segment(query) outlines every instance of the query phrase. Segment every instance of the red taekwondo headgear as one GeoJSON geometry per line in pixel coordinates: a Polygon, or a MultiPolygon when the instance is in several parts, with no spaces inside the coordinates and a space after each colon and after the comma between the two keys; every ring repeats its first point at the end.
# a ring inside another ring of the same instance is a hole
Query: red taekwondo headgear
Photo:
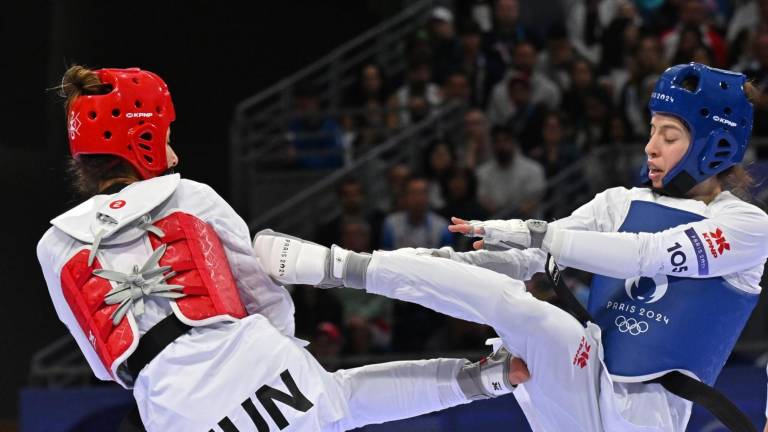
{"type": "Polygon", "coordinates": [[[163,174],[167,170],[166,139],[170,123],[175,120],[175,111],[167,85],[157,74],[137,68],[128,69],[102,69],[94,71],[102,83],[112,86],[112,90],[106,94],[81,95],[71,104],[67,119],[68,131],[71,155],[76,159],[82,155],[95,154],[106,154],[116,156],[131,164],[143,180],[163,174]]]}

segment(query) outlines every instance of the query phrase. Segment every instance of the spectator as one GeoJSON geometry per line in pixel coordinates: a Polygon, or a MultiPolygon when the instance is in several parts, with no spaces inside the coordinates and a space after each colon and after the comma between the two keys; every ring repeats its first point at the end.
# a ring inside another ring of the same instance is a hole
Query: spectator
{"type": "Polygon", "coordinates": [[[637,138],[632,135],[630,127],[625,117],[619,112],[614,112],[609,116],[608,125],[608,130],[605,134],[607,143],[614,145],[630,144],[637,138]]]}
{"type": "Polygon", "coordinates": [[[457,102],[468,108],[471,103],[471,89],[467,77],[463,72],[451,72],[444,81],[443,90],[444,100],[446,103],[453,102],[457,102]]]}
{"type": "Polygon", "coordinates": [[[565,28],[561,25],[554,25],[548,33],[545,51],[539,56],[537,69],[541,71],[549,80],[557,85],[561,93],[570,87],[570,71],[571,65],[575,58],[575,54],[571,43],[567,36],[565,28]]]}
{"type": "Polygon", "coordinates": [[[478,109],[471,109],[465,113],[462,143],[459,147],[459,162],[470,169],[474,169],[479,165],[485,162],[490,158],[492,150],[489,123],[484,113],[478,109]]]}
{"type": "Polygon", "coordinates": [[[339,368],[340,362],[339,354],[343,343],[343,338],[338,326],[333,323],[324,321],[318,324],[311,338],[311,342],[308,347],[308,349],[327,371],[335,371],[339,368]]]}
{"type": "Polygon", "coordinates": [[[368,253],[372,252],[374,248],[372,227],[365,219],[349,217],[342,222],[340,229],[340,238],[337,244],[346,249],[361,253],[364,252],[368,253]]]}
{"type": "Polygon", "coordinates": [[[320,110],[320,103],[315,89],[309,85],[297,85],[295,102],[296,111],[288,126],[290,147],[289,153],[297,167],[315,169],[334,168],[342,166],[344,162],[344,145],[342,139],[342,129],[338,122],[320,110]]]}
{"type": "MultiPolygon", "coordinates": [[[[362,290],[342,288],[332,291],[342,304],[344,313],[344,326],[347,337],[345,352],[349,354],[364,354],[372,352],[381,352],[389,350],[391,342],[392,315],[394,302],[386,297],[369,294],[362,290]]],[[[372,252],[371,233],[371,227],[364,219],[350,219],[344,221],[341,228],[342,234],[340,246],[346,249],[356,252],[372,252]]]]}
{"type": "Polygon", "coordinates": [[[577,59],[571,64],[569,80],[571,84],[563,96],[562,109],[574,122],[578,123],[583,121],[584,113],[584,102],[587,95],[595,91],[597,87],[594,71],[591,64],[586,59],[577,59]]]}
{"type": "Polygon", "coordinates": [[[655,83],[658,76],[667,67],[663,59],[662,50],[658,38],[652,35],[645,35],[640,38],[634,58],[629,64],[629,79],[621,91],[620,98],[620,105],[624,111],[624,115],[629,122],[634,136],[646,136],[649,120],[647,105],[650,94],[648,90],[649,83],[655,83]]]}
{"type": "MultiPolygon", "coordinates": [[[[618,11],[616,16],[610,23],[607,29],[604,31],[602,41],[602,51],[599,66],[599,73],[602,75],[621,73],[627,66],[627,57],[632,55],[636,50],[640,35],[642,22],[633,3],[626,1],[622,1],[618,6],[618,11]]],[[[619,83],[614,88],[621,88],[626,77],[619,83]]]]}
{"type": "Polygon", "coordinates": [[[494,25],[492,30],[485,35],[484,50],[488,59],[488,76],[491,86],[502,78],[506,69],[513,64],[514,48],[520,43],[524,42],[535,43],[536,39],[532,31],[519,22],[520,9],[519,0],[496,0],[494,11],[494,25]]]}
{"type": "Polygon", "coordinates": [[[318,290],[312,287],[301,285],[293,285],[291,295],[295,304],[296,318],[296,336],[308,340],[312,339],[316,333],[319,324],[323,322],[333,323],[337,328],[341,328],[343,321],[343,309],[342,305],[332,291],[326,290],[318,290]]]}
{"type": "Polygon", "coordinates": [[[478,346],[482,346],[489,337],[494,337],[494,332],[487,326],[447,316],[443,318],[443,323],[430,337],[425,345],[424,349],[428,351],[438,351],[442,350],[457,351],[476,350],[478,346]]]}
{"type": "Polygon", "coordinates": [[[429,209],[429,182],[423,178],[413,177],[406,182],[405,193],[403,202],[404,209],[389,215],[385,218],[382,229],[382,239],[381,243],[382,249],[392,250],[405,247],[416,247],[437,248],[451,244],[452,238],[447,228],[448,224],[447,220],[435,213],[429,209]]]}
{"type": "MultiPolygon", "coordinates": [[[[768,117],[768,32],[763,32],[756,36],[752,46],[752,59],[749,63],[750,65],[744,72],[752,83],[760,93],[753,101],[755,112],[755,118],[764,119],[768,117]]],[[[753,135],[763,137],[768,136],[768,123],[757,121],[754,124],[753,135]]]]}
{"type": "Polygon", "coordinates": [[[411,175],[411,170],[408,165],[401,163],[397,163],[390,166],[387,172],[386,185],[385,189],[374,195],[379,197],[376,207],[381,213],[389,213],[398,211],[404,209],[403,199],[406,182],[411,175]]]}
{"type": "Polygon", "coordinates": [[[712,50],[705,46],[701,45],[694,49],[692,54],[691,61],[711,66],[715,65],[712,50]]]}
{"type": "Polygon", "coordinates": [[[576,124],[575,136],[574,140],[576,144],[577,148],[588,151],[597,146],[608,143],[609,117],[612,107],[610,98],[606,92],[601,89],[596,88],[594,92],[587,93],[584,98],[584,114],[580,122],[576,124]]]}
{"type": "Polygon", "coordinates": [[[645,0],[637,1],[635,3],[645,10],[645,17],[644,22],[647,23],[649,34],[659,35],[673,27],[679,22],[680,16],[680,4],[685,0],[662,0],[661,4],[654,7],[643,6],[643,3],[653,3],[659,0],[645,0]]]}
{"type": "Polygon", "coordinates": [[[543,74],[535,70],[537,59],[537,48],[529,42],[521,42],[514,49],[514,68],[510,70],[502,81],[495,85],[491,93],[488,111],[488,117],[492,124],[502,124],[509,120],[515,113],[516,108],[509,95],[510,80],[514,77],[518,78],[525,77],[530,84],[531,93],[530,98],[533,105],[543,105],[550,109],[555,109],[560,105],[561,95],[558,87],[543,74]]]}
{"type": "Polygon", "coordinates": [[[540,130],[540,144],[532,149],[529,153],[530,157],[535,160],[544,168],[545,174],[548,179],[556,175],[568,167],[576,160],[577,156],[574,144],[568,140],[568,136],[567,125],[564,116],[560,112],[554,111],[550,111],[544,115],[540,130]]]}
{"type": "Polygon", "coordinates": [[[684,26],[680,31],[679,41],[677,46],[677,50],[672,59],[671,64],[678,64],[692,62],[697,49],[704,47],[704,43],[700,29],[698,27],[690,26],[684,26]]]}
{"type": "Polygon", "coordinates": [[[344,107],[353,111],[343,117],[342,121],[345,129],[355,135],[354,140],[356,149],[366,149],[381,141],[385,138],[385,110],[388,91],[385,84],[380,67],[374,64],[367,64],[362,68],[356,85],[351,88],[344,97],[344,107]]]}
{"type": "Polygon", "coordinates": [[[522,155],[512,133],[506,127],[496,126],[492,132],[492,136],[494,147],[494,158],[479,167],[477,171],[478,181],[478,200],[489,213],[494,214],[500,211],[504,211],[504,216],[512,216],[525,219],[536,216],[539,203],[546,188],[546,181],[543,168],[536,162],[522,155]]]}
{"type": "Polygon", "coordinates": [[[736,8],[728,24],[726,35],[726,41],[728,45],[732,47],[740,40],[751,41],[757,33],[768,31],[768,0],[743,0],[736,3],[736,8]]]}
{"type": "Polygon", "coordinates": [[[577,53],[588,60],[593,64],[599,64],[601,56],[601,43],[603,34],[615,16],[619,5],[619,0],[580,0],[572,4],[567,13],[566,23],[569,37],[577,53]]]}
{"type": "MultiPolygon", "coordinates": [[[[384,222],[382,232],[382,249],[396,249],[404,247],[416,247],[437,248],[449,245],[452,239],[451,233],[447,229],[448,221],[428,209],[428,182],[423,178],[414,177],[407,180],[403,202],[405,210],[388,215],[384,222]]],[[[393,309],[393,318],[392,343],[395,350],[401,352],[423,351],[425,342],[441,327],[446,317],[414,303],[396,302],[393,309]]]]}
{"type": "Polygon", "coordinates": [[[479,26],[473,21],[471,21],[460,28],[460,34],[461,58],[458,64],[458,69],[464,73],[468,80],[471,94],[471,104],[476,107],[484,107],[490,88],[490,80],[488,76],[487,67],[488,60],[485,54],[482,50],[482,33],[479,26]]]}
{"type": "Polygon", "coordinates": [[[434,209],[442,209],[445,204],[445,202],[441,185],[453,166],[456,158],[452,147],[444,141],[439,140],[434,142],[426,149],[424,158],[425,162],[424,171],[425,176],[429,183],[429,206],[434,209]]]}
{"type": "Polygon", "coordinates": [[[332,220],[319,226],[316,232],[315,238],[318,243],[328,246],[332,244],[342,244],[343,240],[343,233],[342,228],[346,220],[365,220],[374,230],[375,236],[369,240],[375,245],[378,245],[378,234],[384,216],[378,211],[366,212],[366,205],[365,194],[363,186],[358,180],[351,178],[347,178],[341,182],[337,190],[337,195],[341,210],[341,214],[332,220]]]}
{"type": "Polygon", "coordinates": [[[532,91],[530,82],[525,75],[519,75],[511,78],[508,83],[509,98],[515,108],[511,116],[506,120],[506,124],[514,135],[517,136],[523,150],[526,151],[536,144],[538,133],[537,127],[542,115],[545,110],[541,105],[535,103],[532,99],[532,91]]]}
{"type": "Polygon", "coordinates": [[[435,82],[442,83],[461,61],[461,49],[459,41],[455,34],[453,13],[446,7],[440,6],[433,9],[428,26],[430,37],[430,48],[432,60],[432,77],[435,82]]]}
{"type": "MultiPolygon", "coordinates": [[[[491,216],[480,204],[477,199],[477,178],[473,170],[466,168],[453,167],[443,181],[442,188],[446,203],[440,213],[447,220],[454,216],[467,220],[486,220],[491,216]]],[[[455,249],[461,251],[468,250],[472,250],[472,243],[473,239],[458,234],[454,234],[454,241],[455,249]]]]}
{"type": "Polygon", "coordinates": [[[737,70],[742,70],[748,67],[745,63],[749,53],[754,38],[760,33],[768,31],[768,0],[743,0],[736,3],[736,8],[731,19],[728,24],[726,35],[726,41],[729,47],[729,51],[730,55],[729,62],[737,70]]]}
{"type": "Polygon", "coordinates": [[[698,28],[702,37],[704,44],[712,50],[716,67],[726,67],[728,59],[727,45],[716,29],[708,23],[709,14],[710,12],[705,5],[703,0],[683,0],[680,5],[680,22],[672,29],[663,34],[661,40],[665,55],[665,58],[669,61],[673,60],[676,53],[682,40],[683,32],[686,28],[691,27],[698,28]]]}
{"type": "Polygon", "coordinates": [[[367,106],[370,103],[385,104],[387,97],[387,88],[385,84],[381,69],[378,65],[370,63],[363,66],[360,71],[356,84],[346,93],[344,100],[344,106],[351,108],[359,108],[367,106]]]}
{"type": "Polygon", "coordinates": [[[388,120],[388,124],[391,128],[404,127],[419,121],[427,116],[431,110],[442,102],[442,98],[439,87],[431,81],[431,71],[429,63],[419,60],[411,63],[408,68],[405,84],[396,91],[390,98],[388,104],[391,111],[388,120]]]}

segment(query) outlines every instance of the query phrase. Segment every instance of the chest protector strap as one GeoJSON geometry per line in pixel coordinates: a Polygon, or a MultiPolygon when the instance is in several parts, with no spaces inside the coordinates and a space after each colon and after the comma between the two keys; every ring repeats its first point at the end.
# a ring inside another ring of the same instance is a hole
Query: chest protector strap
{"type": "MultiPolygon", "coordinates": [[[[757,432],[748,416],[718,390],[689,376],[677,371],[672,371],[644,383],[658,383],[671,393],[679,397],[699,404],[704,407],[730,430],[736,432],[757,432]]],[[[565,310],[572,315],[583,325],[594,320],[589,313],[578,301],[561,277],[561,273],[552,256],[548,254],[545,268],[545,272],[558,297],[565,304],[565,310]]]]}

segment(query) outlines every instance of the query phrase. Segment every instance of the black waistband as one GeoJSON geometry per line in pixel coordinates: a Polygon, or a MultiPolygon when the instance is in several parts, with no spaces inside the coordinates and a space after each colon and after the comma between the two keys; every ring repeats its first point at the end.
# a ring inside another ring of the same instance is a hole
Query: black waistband
{"type": "Polygon", "coordinates": [[[125,364],[130,374],[135,381],[140,371],[162,351],[166,347],[180,336],[186,333],[192,327],[183,323],[172,313],[150,329],[140,338],[138,346],[136,350],[128,359],[125,364]]]}
{"type": "MultiPolygon", "coordinates": [[[[644,383],[660,383],[666,390],[682,398],[701,405],[733,432],[757,432],[749,417],[745,414],[732,402],[716,389],[708,385],[677,371],[673,371],[657,378],[644,383]]],[[[591,315],[578,301],[562,279],[560,271],[552,256],[548,253],[545,265],[545,272],[551,283],[559,299],[565,303],[565,309],[585,326],[589,322],[595,322],[591,315]]]]}

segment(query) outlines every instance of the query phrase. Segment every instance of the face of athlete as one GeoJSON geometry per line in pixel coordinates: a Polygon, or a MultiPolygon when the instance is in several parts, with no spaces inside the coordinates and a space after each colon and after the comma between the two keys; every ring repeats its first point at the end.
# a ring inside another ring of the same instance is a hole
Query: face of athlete
{"type": "Polygon", "coordinates": [[[661,188],[663,179],[667,173],[675,167],[685,154],[690,144],[690,133],[682,122],[675,117],[659,114],[654,114],[651,120],[651,131],[648,143],[645,147],[649,172],[649,177],[654,188],[661,188]]]}
{"type": "Polygon", "coordinates": [[[170,127],[167,132],[166,141],[166,145],[167,165],[169,169],[170,169],[178,165],[179,159],[177,155],[170,145],[170,127]]]}

